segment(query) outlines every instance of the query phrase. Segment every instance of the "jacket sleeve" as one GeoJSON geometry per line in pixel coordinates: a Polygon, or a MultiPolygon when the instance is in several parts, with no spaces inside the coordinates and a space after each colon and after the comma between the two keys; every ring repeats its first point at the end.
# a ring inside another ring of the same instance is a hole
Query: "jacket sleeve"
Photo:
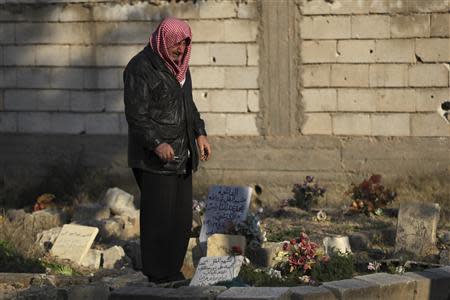
{"type": "MultiPolygon", "coordinates": [[[[203,135],[203,136],[207,136],[207,134],[205,128],[205,124],[203,120],[201,118],[194,101],[192,97],[189,98],[191,98],[193,123],[193,128],[196,137],[203,135]]],[[[189,69],[186,78],[189,82],[188,83],[190,87],[192,87],[192,83],[190,74],[189,69]]]]}
{"type": "Polygon", "coordinates": [[[124,83],[124,95],[125,113],[129,128],[129,135],[133,137],[140,145],[149,150],[153,151],[162,141],[155,129],[150,122],[149,110],[150,92],[148,85],[142,77],[134,72],[131,72],[126,68],[123,75],[124,83]]]}

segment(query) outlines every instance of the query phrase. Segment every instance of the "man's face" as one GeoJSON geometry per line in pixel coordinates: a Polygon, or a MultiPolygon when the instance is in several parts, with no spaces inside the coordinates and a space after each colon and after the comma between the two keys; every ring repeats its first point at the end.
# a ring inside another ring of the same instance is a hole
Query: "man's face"
{"type": "Polygon", "coordinates": [[[180,42],[169,48],[168,47],[168,52],[171,59],[177,64],[180,62],[184,54],[187,44],[186,40],[184,40],[180,42]]]}

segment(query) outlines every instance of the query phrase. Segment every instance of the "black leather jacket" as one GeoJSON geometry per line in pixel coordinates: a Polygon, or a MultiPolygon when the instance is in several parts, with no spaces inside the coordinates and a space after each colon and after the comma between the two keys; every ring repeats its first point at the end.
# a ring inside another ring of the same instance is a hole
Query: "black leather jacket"
{"type": "Polygon", "coordinates": [[[166,174],[177,174],[196,170],[198,165],[198,152],[196,144],[196,137],[206,134],[204,123],[198,112],[192,97],[192,84],[189,69],[186,75],[186,80],[182,88],[174,76],[165,65],[163,60],[147,45],[145,48],[130,60],[123,73],[125,112],[128,125],[128,163],[131,168],[139,168],[153,173],[166,174]],[[166,163],[160,160],[158,156],[154,153],[154,149],[161,143],[168,143],[174,148],[176,160],[166,163]]]}

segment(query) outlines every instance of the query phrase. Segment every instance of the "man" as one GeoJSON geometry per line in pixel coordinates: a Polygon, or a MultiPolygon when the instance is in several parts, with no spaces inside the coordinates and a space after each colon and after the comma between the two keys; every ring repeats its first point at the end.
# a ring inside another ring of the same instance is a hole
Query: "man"
{"type": "Polygon", "coordinates": [[[133,172],[141,192],[140,229],[143,272],[152,282],[159,283],[184,279],[180,272],[189,240],[192,221],[192,178],[191,173],[197,169],[199,159],[208,160],[211,155],[211,148],[206,137],[205,127],[192,98],[192,85],[188,66],[191,50],[192,35],[189,25],[183,21],[173,18],[167,18],[161,22],[151,36],[149,44],[129,62],[124,71],[124,93],[125,111],[129,129],[128,162],[133,172]]]}

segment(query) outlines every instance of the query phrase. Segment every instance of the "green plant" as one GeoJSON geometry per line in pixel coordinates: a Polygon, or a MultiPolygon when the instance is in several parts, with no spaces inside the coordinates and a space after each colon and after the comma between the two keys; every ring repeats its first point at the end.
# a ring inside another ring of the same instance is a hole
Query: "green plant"
{"type": "Polygon", "coordinates": [[[78,275],[81,273],[79,273],[72,268],[71,266],[57,263],[55,262],[48,262],[44,261],[43,260],[42,265],[51,270],[51,273],[68,276],[78,275]]]}
{"type": "Polygon", "coordinates": [[[374,174],[368,179],[363,180],[360,184],[356,185],[352,183],[350,187],[346,193],[352,200],[350,210],[357,212],[363,212],[367,214],[372,213],[378,215],[382,214],[382,208],[393,201],[394,201],[397,195],[396,192],[386,188],[381,184],[381,175],[374,174]]]}
{"type": "Polygon", "coordinates": [[[309,211],[313,205],[316,205],[319,197],[323,197],[326,191],[325,187],[319,187],[318,183],[314,183],[314,176],[306,176],[305,180],[304,180],[303,184],[294,184],[292,192],[294,192],[294,198],[290,199],[284,201],[283,205],[288,205],[297,207],[307,211],[309,211]]]}
{"type": "Polygon", "coordinates": [[[248,285],[255,286],[277,287],[284,286],[295,286],[299,285],[299,280],[294,273],[293,273],[288,276],[281,276],[280,272],[277,272],[276,270],[268,268],[269,269],[259,269],[252,265],[242,265],[238,278],[240,281],[248,285]]]}
{"type": "Polygon", "coordinates": [[[40,273],[45,272],[45,268],[44,268],[39,260],[26,258],[17,253],[13,246],[8,242],[4,240],[0,240],[0,272],[5,272],[28,273],[40,273]]]}
{"type": "Polygon", "coordinates": [[[345,279],[352,278],[355,270],[353,257],[351,253],[343,253],[336,251],[338,252],[332,252],[327,259],[322,260],[315,264],[314,265],[311,271],[311,276],[315,281],[322,282],[340,280],[345,279]]]}

